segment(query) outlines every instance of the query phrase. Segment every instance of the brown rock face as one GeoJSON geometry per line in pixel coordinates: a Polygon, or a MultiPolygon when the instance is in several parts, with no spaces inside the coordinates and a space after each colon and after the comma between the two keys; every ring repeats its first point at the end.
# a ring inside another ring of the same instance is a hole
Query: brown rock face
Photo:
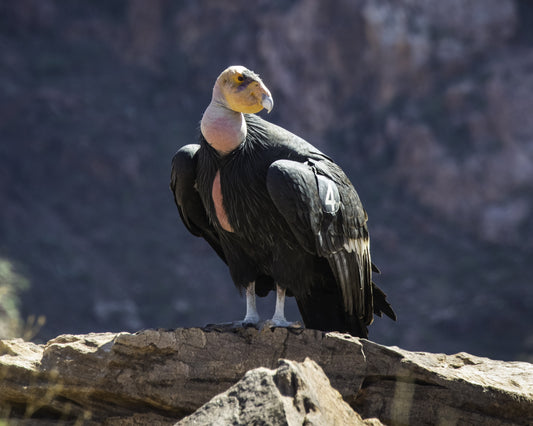
{"type": "Polygon", "coordinates": [[[212,398],[217,397],[194,416],[199,419],[220,409],[220,416],[244,416],[244,412],[256,413],[257,404],[268,403],[272,410],[287,418],[307,419],[324,419],[332,413],[345,416],[349,408],[338,399],[336,391],[324,385],[327,381],[318,366],[347,403],[365,419],[376,418],[386,424],[437,424],[446,420],[454,424],[530,424],[533,420],[533,364],[495,361],[463,353],[452,355],[410,352],[337,333],[326,333],[310,330],[295,332],[284,329],[267,330],[239,329],[232,332],[209,331],[193,328],[170,331],[148,330],[137,333],[70,335],[60,336],[44,345],[37,345],[19,340],[1,341],[0,346],[0,412],[4,418],[31,419],[32,424],[83,421],[113,424],[169,424],[191,414],[212,398]],[[312,360],[297,364],[285,361],[278,367],[279,358],[300,362],[308,358],[312,360]]]}

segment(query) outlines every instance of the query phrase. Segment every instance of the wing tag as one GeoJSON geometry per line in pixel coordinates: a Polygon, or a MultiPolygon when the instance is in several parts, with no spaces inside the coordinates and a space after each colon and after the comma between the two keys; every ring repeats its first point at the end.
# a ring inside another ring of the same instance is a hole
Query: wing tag
{"type": "Polygon", "coordinates": [[[340,197],[337,186],[330,180],[323,176],[317,176],[319,197],[321,201],[323,211],[330,214],[335,214],[338,210],[340,206],[340,197]]]}

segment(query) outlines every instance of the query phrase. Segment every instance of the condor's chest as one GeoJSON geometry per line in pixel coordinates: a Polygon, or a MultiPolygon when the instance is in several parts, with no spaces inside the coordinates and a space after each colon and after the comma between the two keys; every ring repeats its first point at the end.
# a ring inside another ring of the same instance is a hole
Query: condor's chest
{"type": "Polygon", "coordinates": [[[224,199],[222,191],[220,170],[217,170],[212,183],[211,192],[211,199],[214,209],[214,215],[217,219],[218,223],[222,229],[228,232],[235,232],[229,220],[228,215],[224,206],[224,199]]]}
{"type": "Polygon", "coordinates": [[[268,163],[263,160],[259,160],[245,156],[238,157],[219,163],[208,168],[209,175],[200,180],[203,184],[200,191],[210,218],[215,226],[225,231],[239,235],[244,234],[249,236],[259,227],[271,221],[271,217],[275,209],[269,196],[266,186],[266,175],[268,168],[268,163]]]}

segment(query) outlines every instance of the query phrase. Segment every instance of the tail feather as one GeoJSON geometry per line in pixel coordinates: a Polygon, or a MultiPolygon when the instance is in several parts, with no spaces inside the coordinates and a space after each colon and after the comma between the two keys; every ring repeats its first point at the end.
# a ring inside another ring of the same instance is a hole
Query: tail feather
{"type": "Polygon", "coordinates": [[[319,281],[315,282],[313,287],[309,293],[305,294],[296,295],[297,304],[304,323],[307,328],[315,329],[325,331],[333,331],[346,332],[357,337],[368,338],[368,329],[356,315],[351,315],[346,312],[343,301],[343,297],[339,288],[333,281],[333,275],[330,280],[319,281]]]}
{"type": "Polygon", "coordinates": [[[383,313],[396,322],[396,314],[392,308],[391,304],[386,300],[386,294],[372,281],[373,295],[373,310],[375,314],[381,317],[383,313]]]}
{"type": "MultiPolygon", "coordinates": [[[[325,331],[333,331],[346,332],[356,337],[368,338],[368,329],[360,320],[356,315],[348,315],[344,310],[342,305],[330,304],[329,297],[324,298],[324,293],[316,297],[305,297],[307,298],[296,297],[297,302],[304,324],[308,328],[325,331]],[[324,309],[325,306],[329,306],[327,310],[324,309]]],[[[335,302],[341,302],[340,298],[335,302]]]]}
{"type": "MultiPolygon", "coordinates": [[[[322,270],[330,273],[317,274],[311,288],[304,294],[295,294],[298,307],[304,323],[307,328],[325,331],[333,331],[346,332],[356,337],[368,338],[368,327],[357,314],[349,314],[345,308],[344,298],[341,289],[336,283],[336,278],[329,266],[326,259],[322,259],[322,270]]],[[[371,280],[373,313],[381,317],[383,313],[395,321],[396,315],[387,299],[386,294],[371,280]]]]}

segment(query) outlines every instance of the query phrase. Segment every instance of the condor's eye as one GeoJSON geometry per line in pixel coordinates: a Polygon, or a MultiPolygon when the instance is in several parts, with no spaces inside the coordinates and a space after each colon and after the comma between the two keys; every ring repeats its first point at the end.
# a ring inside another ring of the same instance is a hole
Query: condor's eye
{"type": "Polygon", "coordinates": [[[244,77],[242,75],[238,75],[237,78],[237,79],[239,82],[243,82],[244,81],[244,77]]]}

